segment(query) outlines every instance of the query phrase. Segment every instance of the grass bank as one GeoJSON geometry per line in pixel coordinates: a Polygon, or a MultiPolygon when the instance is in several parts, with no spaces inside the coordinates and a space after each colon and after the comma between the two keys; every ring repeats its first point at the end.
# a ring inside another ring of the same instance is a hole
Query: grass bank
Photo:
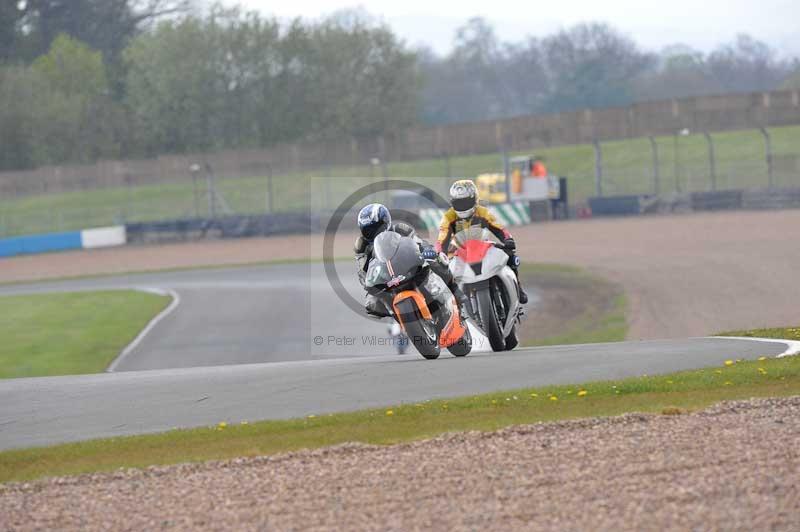
{"type": "Polygon", "coordinates": [[[622,287],[578,267],[556,264],[532,264],[522,266],[520,270],[522,281],[529,290],[535,290],[539,300],[522,323],[519,330],[521,343],[526,346],[539,346],[623,341],[626,337],[628,329],[626,320],[627,302],[622,287]]]}
{"type": "Polygon", "coordinates": [[[0,378],[11,378],[95,373],[102,372],[128,343],[134,339],[150,320],[168,305],[170,297],[129,290],[0,296],[0,378]]]}
{"type": "Polygon", "coordinates": [[[749,330],[731,331],[721,333],[717,336],[749,337],[758,338],[767,338],[782,339],[800,341],[800,327],[785,327],[781,328],[765,328],[749,330]]]}
{"type": "Polygon", "coordinates": [[[633,411],[677,415],[725,400],[800,394],[800,356],[743,362],[729,361],[718,367],[659,376],[646,376],[621,380],[524,389],[462,398],[398,405],[387,408],[290,420],[228,425],[222,419],[217,426],[149,435],[99,440],[41,448],[0,452],[0,482],[31,480],[36,478],[113,470],[122,467],[137,467],[271,454],[307,448],[316,448],[354,441],[385,445],[431,437],[448,431],[495,430],[506,426],[574,418],[616,415],[633,411]]]}

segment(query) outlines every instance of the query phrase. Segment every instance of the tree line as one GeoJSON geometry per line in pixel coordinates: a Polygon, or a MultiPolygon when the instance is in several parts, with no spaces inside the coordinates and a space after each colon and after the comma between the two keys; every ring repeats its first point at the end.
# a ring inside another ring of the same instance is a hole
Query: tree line
{"type": "Polygon", "coordinates": [[[188,0],[26,0],[1,4],[0,12],[0,169],[20,169],[55,163],[152,156],[165,153],[268,146],[279,142],[388,136],[414,125],[475,121],[525,114],[627,105],[635,101],[735,91],[769,90],[798,81],[798,61],[779,58],[769,46],[744,35],[706,55],[681,44],[656,54],[647,52],[608,24],[582,24],[544,37],[503,43],[484,19],[472,19],[456,32],[453,51],[442,57],[426,49],[410,49],[389,27],[361,11],[343,11],[320,20],[283,21],[251,12],[214,6],[203,12],[195,11],[188,0]]]}
{"type": "Polygon", "coordinates": [[[712,94],[774,90],[780,88],[800,87],[800,59],[782,57],[765,43],[743,34],[707,54],[682,44],[671,45],[658,53],[646,52],[632,40],[609,25],[602,23],[581,24],[541,38],[532,37],[520,42],[503,42],[497,36],[492,26],[483,19],[475,17],[457,31],[452,52],[443,58],[423,48],[417,54],[424,81],[421,85],[421,119],[428,123],[453,123],[532,114],[629,105],[635,102],[712,94]]]}

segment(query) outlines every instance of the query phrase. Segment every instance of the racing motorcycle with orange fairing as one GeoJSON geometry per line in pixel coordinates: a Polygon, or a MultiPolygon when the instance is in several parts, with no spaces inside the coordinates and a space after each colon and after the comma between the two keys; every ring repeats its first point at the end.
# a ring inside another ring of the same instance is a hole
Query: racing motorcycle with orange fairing
{"type": "Polygon", "coordinates": [[[407,335],[410,342],[425,359],[437,359],[443,347],[458,357],[466,356],[472,350],[472,340],[470,332],[460,312],[456,298],[441,278],[432,271],[427,260],[421,256],[418,244],[412,237],[402,236],[394,231],[385,231],[377,236],[374,243],[374,258],[370,263],[365,280],[367,291],[377,296],[407,335]]]}

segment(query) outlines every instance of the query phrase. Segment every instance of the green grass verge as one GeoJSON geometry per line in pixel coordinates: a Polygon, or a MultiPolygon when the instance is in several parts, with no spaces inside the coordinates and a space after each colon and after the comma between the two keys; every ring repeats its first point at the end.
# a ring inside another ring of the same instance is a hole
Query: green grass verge
{"type": "Polygon", "coordinates": [[[293,420],[224,425],[150,435],[105,439],[40,448],[0,452],[0,482],[29,480],[46,476],[68,475],[135,467],[271,454],[307,448],[316,448],[354,441],[385,445],[431,437],[450,431],[480,430],[489,431],[512,425],[574,418],[616,415],[631,411],[676,414],[705,407],[719,401],[754,397],[794,395],[800,393],[800,356],[725,364],[715,368],[578,385],[553,386],[395,406],[389,408],[331,415],[322,415],[293,420]]]}
{"type": "MultiPolygon", "coordinates": [[[[102,189],[0,199],[0,236],[36,233],[97,227],[128,221],[147,221],[207,214],[204,204],[195,205],[193,186],[187,171],[169,183],[124,188],[102,189]]],[[[273,182],[273,206],[278,211],[317,210],[335,207],[355,189],[382,177],[355,179],[348,176],[370,176],[375,170],[366,165],[275,176],[273,182]]],[[[714,134],[716,157],[717,185],[719,189],[765,186],[768,182],[763,137],[755,129],[714,134]]],[[[662,193],[680,190],[708,190],[711,184],[706,141],[702,135],[694,134],[678,138],[677,147],[673,136],[658,137],[660,186],[662,193]]],[[[650,142],[644,137],[603,143],[604,193],[609,194],[651,193],[654,189],[650,142]]],[[[448,166],[443,159],[388,163],[387,170],[392,179],[432,176],[419,182],[444,194],[453,179],[445,177],[474,177],[480,173],[502,171],[499,153],[452,157],[448,166]]],[[[591,144],[536,149],[536,153],[545,157],[552,172],[569,177],[570,201],[577,204],[594,194],[594,153],[591,144]]],[[[267,177],[254,177],[218,180],[218,189],[234,211],[240,214],[262,213],[266,210],[267,177]]],[[[800,126],[771,128],[775,170],[775,186],[798,186],[793,157],[800,156],[800,126]]]]}
{"type": "Polygon", "coordinates": [[[10,378],[95,373],[104,371],[125,345],[132,341],[151,319],[168,305],[170,297],[126,290],[4,296],[0,298],[0,378],[10,378]]]}
{"type": "Polygon", "coordinates": [[[623,341],[626,337],[628,329],[626,317],[627,300],[620,286],[580,268],[566,265],[544,264],[521,265],[520,274],[524,285],[537,291],[541,300],[528,319],[524,320],[519,329],[521,344],[527,346],[540,346],[623,341]]]}
{"type": "Polygon", "coordinates": [[[765,328],[749,330],[731,331],[720,333],[717,336],[751,337],[756,338],[767,338],[782,339],[800,341],[800,327],[784,327],[780,328],[765,328]]]}

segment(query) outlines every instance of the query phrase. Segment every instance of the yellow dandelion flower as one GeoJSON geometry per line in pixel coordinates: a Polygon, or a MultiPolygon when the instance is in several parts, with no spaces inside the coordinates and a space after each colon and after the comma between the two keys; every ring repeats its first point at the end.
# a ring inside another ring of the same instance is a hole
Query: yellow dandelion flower
{"type": "Polygon", "coordinates": [[[310,419],[313,419],[317,416],[313,414],[312,414],[307,416],[309,420],[310,419]]]}
{"type": "Polygon", "coordinates": [[[730,366],[734,364],[734,361],[732,360],[725,360],[724,364],[726,365],[724,366],[730,366]]]}
{"type": "Polygon", "coordinates": [[[493,404],[497,404],[497,400],[495,399],[494,399],[490,402],[493,404]]]}
{"type": "Polygon", "coordinates": [[[588,392],[585,390],[581,390],[579,391],[578,391],[577,395],[580,397],[586,396],[588,392]]]}
{"type": "Polygon", "coordinates": [[[387,415],[385,416],[392,416],[394,415],[394,411],[392,410],[387,410],[385,414],[387,415]]]}
{"type": "Polygon", "coordinates": [[[532,393],[529,395],[533,398],[537,398],[538,396],[538,394],[536,393],[532,393]]]}
{"type": "Polygon", "coordinates": [[[730,381],[727,381],[723,384],[726,385],[731,385],[734,384],[730,381]]]}
{"type": "Polygon", "coordinates": [[[762,356],[757,359],[759,361],[765,361],[767,357],[763,356],[762,356]]]}
{"type": "Polygon", "coordinates": [[[223,421],[219,423],[218,426],[219,429],[223,429],[227,427],[227,423],[223,421]]]}
{"type": "Polygon", "coordinates": [[[553,395],[552,395],[548,398],[552,401],[556,401],[558,400],[557,396],[553,395]]]}

